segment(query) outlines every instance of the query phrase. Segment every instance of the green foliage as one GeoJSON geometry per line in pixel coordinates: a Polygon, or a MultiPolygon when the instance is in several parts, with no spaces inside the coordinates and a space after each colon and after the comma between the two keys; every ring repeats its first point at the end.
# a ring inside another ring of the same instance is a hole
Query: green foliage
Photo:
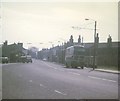
{"type": "Polygon", "coordinates": [[[10,62],[17,62],[20,56],[23,54],[22,50],[23,48],[18,45],[14,43],[15,44],[9,45],[3,45],[2,48],[2,57],[8,57],[10,60],[10,62]]]}

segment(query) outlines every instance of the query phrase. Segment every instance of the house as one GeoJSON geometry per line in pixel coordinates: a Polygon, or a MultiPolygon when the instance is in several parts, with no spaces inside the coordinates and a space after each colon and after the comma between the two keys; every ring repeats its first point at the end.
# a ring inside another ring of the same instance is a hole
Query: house
{"type": "Polygon", "coordinates": [[[23,47],[23,43],[17,43],[16,45],[16,43],[8,45],[7,43],[8,43],[6,40],[2,46],[2,56],[4,57],[8,57],[10,60],[10,62],[17,62],[20,56],[22,55],[26,55],[27,54],[27,50],[24,48],[23,47]]]}
{"type": "Polygon", "coordinates": [[[119,62],[118,55],[119,52],[120,54],[120,42],[112,42],[112,40],[111,36],[108,37],[107,42],[99,43],[99,38],[98,33],[95,39],[95,44],[94,43],[83,43],[83,39],[82,37],[82,41],[81,43],[81,38],[79,35],[78,42],[74,42],[72,34],[70,37],[69,41],[67,43],[63,43],[65,44],[61,46],[52,47],[54,48],[47,49],[47,51],[43,49],[43,50],[40,51],[38,55],[39,55],[39,59],[41,56],[41,60],[44,57],[48,57],[47,59],[50,61],[62,63],[64,64],[65,62],[65,49],[70,46],[78,44],[80,44],[84,45],[85,51],[85,55],[88,56],[94,56],[94,53],[97,59],[97,65],[102,66],[113,66],[117,67],[119,62]],[[95,45],[95,49],[94,46],[94,44],[95,45]],[[95,50],[95,54],[94,52],[95,50]]]}

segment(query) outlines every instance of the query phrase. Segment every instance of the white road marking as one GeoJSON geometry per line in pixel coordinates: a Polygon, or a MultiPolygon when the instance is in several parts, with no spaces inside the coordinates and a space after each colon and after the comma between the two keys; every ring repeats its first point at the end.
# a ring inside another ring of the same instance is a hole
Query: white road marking
{"type": "Polygon", "coordinates": [[[118,82],[113,80],[101,78],[92,76],[88,76],[89,78],[98,79],[99,79],[112,82],[118,82]]]}
{"type": "Polygon", "coordinates": [[[106,79],[101,79],[104,80],[113,82],[117,82],[117,81],[106,79]]]}
{"type": "Polygon", "coordinates": [[[50,67],[54,69],[58,69],[56,67],[46,64],[48,63],[42,62],[45,64],[50,67]]]}
{"type": "Polygon", "coordinates": [[[7,65],[19,64],[17,63],[8,63],[6,64],[2,64],[2,66],[7,65]]]}
{"type": "Polygon", "coordinates": [[[56,68],[54,67],[54,69],[58,69],[56,68]]]}
{"type": "Polygon", "coordinates": [[[57,70],[62,71],[63,71],[65,70],[59,69],[57,70]]]}
{"type": "Polygon", "coordinates": [[[102,79],[97,77],[92,76],[88,76],[89,78],[100,79],[102,79]]]}
{"type": "Polygon", "coordinates": [[[58,68],[48,65],[50,67],[54,69],[56,69],[58,68]]]}
{"type": "Polygon", "coordinates": [[[29,80],[29,82],[34,82],[31,80],[29,80]]]}
{"type": "Polygon", "coordinates": [[[54,90],[54,92],[64,95],[68,95],[57,90],[54,90]]]}
{"type": "Polygon", "coordinates": [[[45,88],[47,87],[42,84],[40,84],[40,87],[45,87],[45,88]]]}
{"type": "Polygon", "coordinates": [[[52,69],[56,69],[60,71],[64,71],[64,70],[56,68],[56,67],[46,64],[48,63],[42,62],[49,67],[54,68],[52,69]]]}
{"type": "Polygon", "coordinates": [[[22,77],[21,73],[20,75],[19,73],[19,77],[22,77]]]}
{"type": "MultiPolygon", "coordinates": [[[[112,82],[118,82],[113,80],[101,78],[92,76],[87,76],[90,78],[99,79],[112,82]]],[[[48,63],[42,62],[45,64],[50,67],[54,69],[57,69],[56,67],[46,64],[48,63]]],[[[78,73],[72,72],[68,72],[75,75],[81,75],[78,73]]],[[[65,70],[63,70],[59,69],[57,70],[63,71],[65,70]]],[[[87,68],[86,67],[86,69],[87,69],[87,68]]]]}
{"type": "Polygon", "coordinates": [[[72,72],[68,72],[75,75],[81,75],[78,73],[72,72]]]}

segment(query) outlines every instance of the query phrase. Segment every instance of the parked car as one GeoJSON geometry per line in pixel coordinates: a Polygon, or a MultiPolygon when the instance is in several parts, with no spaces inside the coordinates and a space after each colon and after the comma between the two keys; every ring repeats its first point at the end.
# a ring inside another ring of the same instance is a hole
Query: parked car
{"type": "Polygon", "coordinates": [[[47,61],[47,59],[45,58],[43,58],[43,61],[47,61]]]}
{"type": "Polygon", "coordinates": [[[26,59],[27,57],[26,61],[27,63],[31,62],[32,64],[32,57],[29,55],[27,55],[26,59]]]}
{"type": "Polygon", "coordinates": [[[9,62],[9,58],[7,57],[0,57],[0,62],[3,63],[8,63],[9,62]]]}
{"type": "Polygon", "coordinates": [[[32,57],[29,55],[24,55],[26,56],[21,56],[21,57],[20,61],[24,63],[27,62],[27,63],[31,62],[32,64],[32,57]]]}

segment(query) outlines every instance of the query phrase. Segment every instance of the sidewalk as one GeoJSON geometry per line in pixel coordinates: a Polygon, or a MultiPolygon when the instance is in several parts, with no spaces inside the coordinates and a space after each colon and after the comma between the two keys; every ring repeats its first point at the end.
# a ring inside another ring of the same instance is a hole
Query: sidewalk
{"type": "Polygon", "coordinates": [[[112,70],[100,69],[95,69],[95,71],[105,72],[110,73],[119,74],[120,72],[120,71],[112,70]]]}
{"type": "MultiPolygon", "coordinates": [[[[103,72],[116,74],[120,74],[120,71],[114,70],[102,69],[96,69],[98,68],[94,69],[96,71],[103,72]]],[[[64,66],[66,66],[64,64],[53,62],[54,64],[58,64],[64,66]]]]}

